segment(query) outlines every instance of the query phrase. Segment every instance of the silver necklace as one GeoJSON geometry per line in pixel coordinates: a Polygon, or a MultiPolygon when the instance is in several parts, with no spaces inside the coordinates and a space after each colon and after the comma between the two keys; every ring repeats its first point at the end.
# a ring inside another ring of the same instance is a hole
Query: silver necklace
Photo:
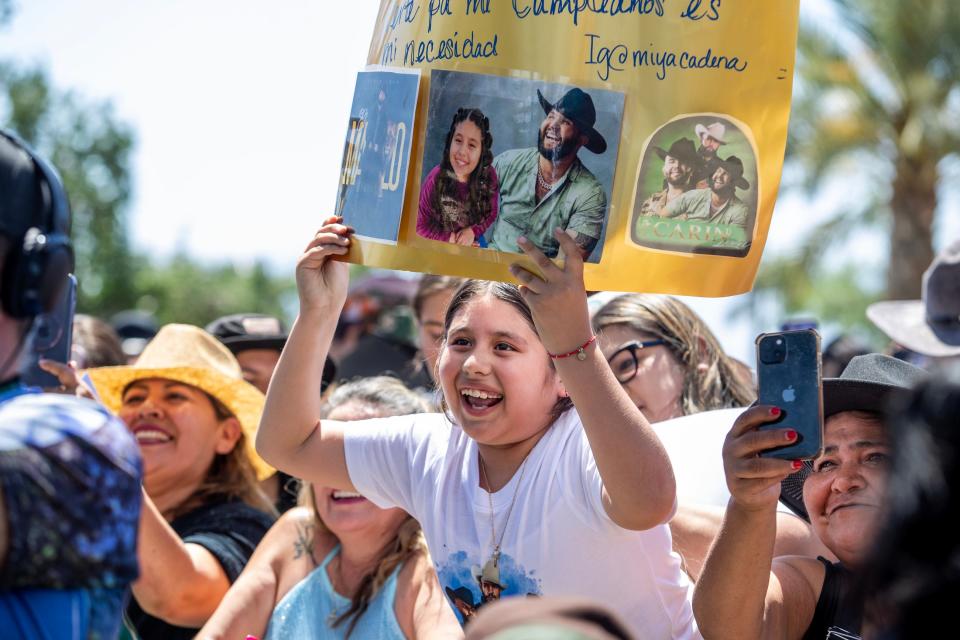
{"type": "Polygon", "coordinates": [[[491,486],[488,477],[482,456],[478,452],[478,456],[480,465],[480,470],[487,488],[490,513],[491,536],[490,541],[492,548],[491,556],[485,565],[492,563],[495,568],[499,566],[499,561],[501,553],[501,547],[508,523],[515,505],[521,484],[524,476],[526,464],[529,458],[529,452],[521,465],[520,474],[498,541],[495,528],[495,515],[493,505],[491,486]]]}
{"type": "Polygon", "coordinates": [[[541,189],[548,192],[552,189],[552,183],[546,181],[542,173],[540,166],[538,161],[537,174],[537,182],[541,189]]]}

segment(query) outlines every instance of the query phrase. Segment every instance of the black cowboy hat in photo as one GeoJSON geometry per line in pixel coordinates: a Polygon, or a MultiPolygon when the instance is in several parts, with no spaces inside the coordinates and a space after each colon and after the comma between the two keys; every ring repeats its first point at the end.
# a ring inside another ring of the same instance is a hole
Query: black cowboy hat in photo
{"type": "Polygon", "coordinates": [[[655,152],[661,159],[665,160],[667,156],[672,157],[691,168],[699,168],[702,163],[702,158],[697,152],[695,144],[693,141],[687,138],[680,138],[672,143],[669,149],[665,150],[660,147],[654,146],[653,148],[655,152]]]}
{"type": "Polygon", "coordinates": [[[541,92],[537,89],[537,97],[546,115],[555,110],[575,123],[581,134],[587,136],[588,140],[585,146],[588,150],[596,154],[603,154],[607,148],[607,144],[604,138],[594,127],[596,120],[596,112],[592,98],[585,92],[578,88],[569,90],[558,102],[552,104],[544,98],[541,92]]]}
{"type": "MultiPolygon", "coordinates": [[[[886,415],[889,403],[896,398],[907,394],[909,390],[928,376],[927,372],[901,360],[885,355],[873,353],[853,358],[838,378],[827,378],[822,380],[824,421],[838,413],[849,411],[860,411],[886,415]]],[[[804,460],[804,468],[782,480],[780,500],[795,513],[809,522],[809,516],[803,502],[803,484],[812,471],[812,461],[804,460]]]]}
{"type": "MultiPolygon", "coordinates": [[[[288,335],[282,322],[279,318],[263,314],[243,313],[225,316],[217,319],[207,325],[204,329],[219,340],[235,355],[246,350],[263,349],[282,351],[287,340],[288,335]]],[[[329,357],[325,361],[322,377],[322,391],[336,379],[337,367],[329,357]]]]}
{"type": "Polygon", "coordinates": [[[907,349],[931,357],[943,357],[960,356],[960,240],[956,240],[937,256],[923,275],[921,300],[885,301],[874,303],[867,308],[867,317],[892,340],[907,349]]]}
{"type": "Polygon", "coordinates": [[[732,155],[725,159],[720,159],[720,166],[731,176],[736,187],[744,190],[749,189],[750,185],[748,181],[743,177],[744,169],[742,161],[736,155],[732,155]]]}
{"type": "Polygon", "coordinates": [[[447,595],[451,601],[461,600],[463,602],[472,607],[476,606],[472,592],[466,587],[462,586],[452,589],[448,586],[444,588],[447,595]]]}

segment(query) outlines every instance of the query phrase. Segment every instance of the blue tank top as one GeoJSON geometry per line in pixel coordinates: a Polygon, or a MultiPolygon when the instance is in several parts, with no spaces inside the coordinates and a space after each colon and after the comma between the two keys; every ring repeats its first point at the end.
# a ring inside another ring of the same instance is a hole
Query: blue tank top
{"type": "MultiPolygon", "coordinates": [[[[351,600],[335,592],[327,574],[327,566],[340,550],[339,545],[332,549],[320,565],[291,589],[281,600],[273,611],[264,640],[319,637],[344,639],[350,622],[344,622],[334,629],[331,624],[343,613],[349,609],[351,600]]],[[[394,607],[397,577],[402,565],[396,568],[370,602],[368,608],[359,619],[350,638],[355,640],[370,638],[403,640],[405,637],[396,618],[394,607]]]]}

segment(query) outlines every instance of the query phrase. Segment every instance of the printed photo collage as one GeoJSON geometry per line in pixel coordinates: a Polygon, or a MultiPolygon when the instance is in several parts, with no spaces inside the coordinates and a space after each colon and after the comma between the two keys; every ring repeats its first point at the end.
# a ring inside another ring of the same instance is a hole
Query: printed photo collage
{"type": "MultiPolygon", "coordinates": [[[[499,252],[520,253],[516,239],[524,235],[549,257],[557,257],[559,246],[552,230],[562,228],[573,238],[587,263],[600,263],[605,243],[620,240],[638,247],[681,253],[703,253],[740,257],[747,255],[755,231],[758,196],[756,147],[747,128],[731,116],[711,113],[682,114],[661,125],[647,141],[636,174],[628,230],[624,239],[606,238],[608,215],[618,154],[625,96],[621,92],[502,76],[436,70],[431,73],[426,131],[417,207],[416,232],[421,238],[499,252]]],[[[336,211],[366,239],[397,244],[406,193],[420,78],[419,72],[360,71],[345,142],[336,211]]]]}

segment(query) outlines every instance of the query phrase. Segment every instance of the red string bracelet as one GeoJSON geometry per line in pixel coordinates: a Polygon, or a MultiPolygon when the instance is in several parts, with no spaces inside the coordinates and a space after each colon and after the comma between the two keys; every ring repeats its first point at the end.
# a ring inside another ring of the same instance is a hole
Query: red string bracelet
{"type": "Polygon", "coordinates": [[[596,335],[593,335],[584,343],[576,349],[567,353],[559,354],[553,354],[548,352],[549,357],[552,359],[564,359],[575,355],[578,360],[582,361],[586,359],[585,349],[591,345],[596,339],[596,335]]]}

